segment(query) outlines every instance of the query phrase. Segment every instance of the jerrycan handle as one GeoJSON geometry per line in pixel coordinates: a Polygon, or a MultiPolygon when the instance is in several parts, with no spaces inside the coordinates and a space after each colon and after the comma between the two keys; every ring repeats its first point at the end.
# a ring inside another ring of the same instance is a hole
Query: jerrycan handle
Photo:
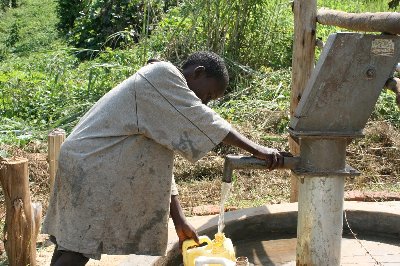
{"type": "Polygon", "coordinates": [[[225,258],[221,257],[212,257],[200,256],[195,259],[195,266],[201,266],[211,264],[219,264],[225,266],[235,266],[236,264],[236,262],[234,262],[225,258]]]}
{"type": "MultiPolygon", "coordinates": [[[[193,239],[189,239],[184,241],[182,246],[182,250],[183,254],[185,252],[191,247],[195,246],[195,247],[199,246],[193,239]]],[[[200,236],[199,239],[200,244],[207,243],[207,245],[213,244],[212,243],[211,239],[207,236],[200,236]]]]}

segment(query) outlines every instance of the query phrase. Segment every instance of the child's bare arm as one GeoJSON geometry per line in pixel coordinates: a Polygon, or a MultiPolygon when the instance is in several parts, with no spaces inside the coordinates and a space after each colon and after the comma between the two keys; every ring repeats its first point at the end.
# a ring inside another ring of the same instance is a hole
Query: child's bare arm
{"type": "Polygon", "coordinates": [[[188,223],[184,215],[180,204],[178,195],[171,195],[170,212],[171,217],[174,223],[175,227],[179,240],[179,245],[180,251],[182,248],[182,244],[184,240],[188,239],[192,239],[197,243],[199,243],[199,240],[198,235],[196,231],[193,226],[188,223]]]}
{"type": "Polygon", "coordinates": [[[223,143],[241,148],[253,154],[257,158],[265,160],[270,170],[275,169],[283,165],[283,157],[278,150],[271,148],[266,147],[259,145],[248,139],[232,128],[231,130],[223,140],[223,143]]]}

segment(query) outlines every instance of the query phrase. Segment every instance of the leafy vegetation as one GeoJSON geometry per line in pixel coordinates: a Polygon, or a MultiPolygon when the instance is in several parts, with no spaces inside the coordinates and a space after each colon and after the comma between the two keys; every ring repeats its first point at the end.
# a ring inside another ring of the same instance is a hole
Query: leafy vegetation
{"type": "MultiPolygon", "coordinates": [[[[213,50],[224,56],[228,65],[232,82],[227,95],[221,100],[214,103],[213,107],[231,122],[239,124],[249,121],[255,121],[256,129],[284,133],[288,119],[287,112],[289,103],[291,52],[293,29],[293,18],[290,4],[285,0],[262,1],[252,0],[240,1],[212,0],[190,1],[82,1],[22,0],[17,8],[6,8],[1,12],[0,31],[0,131],[11,132],[38,132],[61,126],[69,131],[86,110],[105,93],[144,64],[150,57],[163,58],[179,65],[188,54],[196,50],[213,50]],[[82,54],[87,54],[92,49],[101,49],[89,60],[80,60],[82,54]],[[71,41],[76,44],[83,42],[90,45],[79,48],[70,45],[71,41]],[[100,16],[109,22],[99,23],[100,16]],[[138,33],[134,39],[133,31],[138,33]],[[56,30],[61,27],[61,34],[56,30]]],[[[371,1],[367,0],[347,1],[319,0],[318,5],[352,12],[373,11],[388,11],[388,1],[371,1]]],[[[400,127],[400,123],[391,93],[382,93],[373,117],[390,121],[395,127],[400,127]]],[[[324,41],[330,33],[339,30],[333,27],[318,26],[317,34],[324,41]]]]}
{"type": "Polygon", "coordinates": [[[165,4],[164,1],[155,0],[147,1],[138,0],[132,1],[109,1],[105,0],[91,1],[75,1],[59,0],[58,10],[58,14],[60,18],[59,28],[63,30],[67,35],[68,42],[76,47],[84,48],[89,50],[88,52],[80,55],[91,55],[99,50],[104,50],[105,46],[114,48],[127,45],[133,42],[137,42],[141,36],[148,35],[152,28],[159,20],[165,4]]]}
{"type": "Polygon", "coordinates": [[[400,0],[391,0],[388,5],[390,7],[388,8],[395,9],[399,6],[400,2],[400,0]]]}

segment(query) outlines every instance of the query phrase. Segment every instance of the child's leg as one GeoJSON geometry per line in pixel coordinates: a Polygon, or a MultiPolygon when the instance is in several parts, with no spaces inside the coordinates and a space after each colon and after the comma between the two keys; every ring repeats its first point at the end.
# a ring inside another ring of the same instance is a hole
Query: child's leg
{"type": "Polygon", "coordinates": [[[53,266],[58,259],[62,254],[62,251],[58,251],[58,245],[56,245],[53,253],[51,261],[50,266],[53,266]]]}
{"type": "Polygon", "coordinates": [[[50,266],[84,266],[89,260],[90,259],[86,257],[80,253],[69,251],[57,250],[57,246],[53,254],[53,255],[50,266]]]}

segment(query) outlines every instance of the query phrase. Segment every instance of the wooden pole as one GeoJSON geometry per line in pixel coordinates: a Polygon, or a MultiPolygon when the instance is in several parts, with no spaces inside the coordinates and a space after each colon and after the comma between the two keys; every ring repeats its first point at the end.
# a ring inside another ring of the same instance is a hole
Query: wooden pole
{"type": "Polygon", "coordinates": [[[59,156],[60,148],[65,139],[65,131],[61,129],[54,129],[53,131],[49,133],[48,138],[48,152],[49,172],[49,176],[50,196],[52,193],[54,184],[55,176],[57,171],[58,165],[58,160],[59,156]]]}
{"type": "MultiPolygon", "coordinates": [[[[293,48],[292,71],[292,84],[290,110],[291,118],[301,98],[301,97],[314,66],[316,35],[316,15],[317,9],[316,0],[295,0],[293,5],[294,19],[294,41],[293,48]]],[[[291,180],[291,189],[290,202],[296,202],[298,197],[298,180],[296,176],[292,175],[291,180]]],[[[299,145],[289,136],[289,145],[291,153],[296,156],[300,154],[299,145]]]]}
{"type": "Polygon", "coordinates": [[[36,265],[36,241],[41,219],[42,212],[40,203],[31,203],[29,187],[28,166],[28,160],[24,158],[14,158],[10,159],[0,159],[0,179],[5,198],[6,210],[6,217],[4,233],[4,240],[5,248],[10,266],[31,265],[36,265]]]}
{"type": "Polygon", "coordinates": [[[373,32],[382,32],[392,34],[400,34],[400,13],[396,12],[387,12],[365,13],[349,13],[341,11],[334,10],[323,8],[318,10],[317,15],[317,21],[322,24],[336,26],[354,31],[373,32]]]}

